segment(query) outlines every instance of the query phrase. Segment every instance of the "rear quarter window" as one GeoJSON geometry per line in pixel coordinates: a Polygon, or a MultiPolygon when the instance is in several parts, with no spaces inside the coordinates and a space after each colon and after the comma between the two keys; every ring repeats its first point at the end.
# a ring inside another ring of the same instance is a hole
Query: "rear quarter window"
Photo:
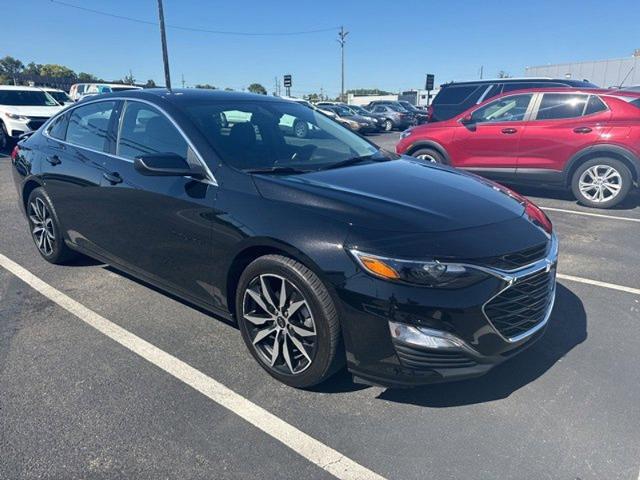
{"type": "Polygon", "coordinates": [[[456,105],[469,102],[475,102],[474,97],[479,97],[482,92],[487,88],[485,84],[483,89],[482,87],[477,85],[462,85],[458,86],[443,87],[434,100],[433,104],[442,105],[456,105]]]}

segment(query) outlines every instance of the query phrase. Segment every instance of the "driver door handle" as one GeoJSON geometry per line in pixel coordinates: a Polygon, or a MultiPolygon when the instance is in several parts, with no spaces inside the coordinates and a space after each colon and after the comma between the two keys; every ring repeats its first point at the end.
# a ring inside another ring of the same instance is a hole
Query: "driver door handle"
{"type": "Polygon", "coordinates": [[[111,173],[105,172],[104,171],[103,176],[103,177],[112,184],[114,185],[122,182],[123,180],[121,176],[116,172],[111,173]]]}
{"type": "Polygon", "coordinates": [[[52,155],[54,156],[48,156],[46,157],[46,161],[52,165],[52,166],[59,165],[61,162],[60,158],[56,155],[52,155]]]}
{"type": "Polygon", "coordinates": [[[504,134],[513,134],[517,133],[517,129],[515,128],[510,127],[508,128],[504,128],[500,131],[504,134]]]}
{"type": "Polygon", "coordinates": [[[589,133],[593,130],[592,129],[588,127],[577,127],[573,129],[573,132],[582,134],[589,133]]]}

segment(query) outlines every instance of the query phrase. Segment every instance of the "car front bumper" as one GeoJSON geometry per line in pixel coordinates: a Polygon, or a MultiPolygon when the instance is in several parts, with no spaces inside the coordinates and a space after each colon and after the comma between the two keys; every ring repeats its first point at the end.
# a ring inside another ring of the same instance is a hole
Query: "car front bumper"
{"type": "Polygon", "coordinates": [[[40,117],[26,117],[26,119],[12,119],[4,115],[3,120],[7,132],[9,136],[15,139],[19,138],[23,134],[37,130],[41,125],[45,123],[48,118],[40,117]]]}
{"type": "Polygon", "coordinates": [[[347,364],[356,381],[370,384],[396,387],[411,386],[466,379],[483,375],[494,367],[526,349],[542,336],[552,311],[555,297],[555,273],[558,251],[557,239],[552,235],[545,257],[512,272],[487,267],[488,279],[477,284],[460,290],[440,290],[396,284],[372,278],[364,273],[357,274],[347,282],[347,288],[338,290],[347,355],[347,364]],[[524,330],[514,335],[510,320],[522,323],[524,330]],[[372,290],[377,292],[374,298],[363,293],[372,290]],[[531,312],[531,321],[527,322],[527,312],[531,312]]]}

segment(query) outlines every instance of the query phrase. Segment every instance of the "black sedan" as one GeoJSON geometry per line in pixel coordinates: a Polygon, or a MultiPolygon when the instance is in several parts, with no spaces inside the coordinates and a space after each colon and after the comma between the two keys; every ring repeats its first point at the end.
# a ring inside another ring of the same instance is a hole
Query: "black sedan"
{"type": "Polygon", "coordinates": [[[249,351],[267,372],[288,385],[305,388],[325,380],[345,364],[359,381],[387,385],[412,385],[479,375],[527,347],[542,335],[554,302],[557,243],[549,220],[537,207],[507,189],[463,172],[383,151],[323,115],[301,105],[273,97],[215,91],[158,89],[107,94],[70,106],[17,146],[12,155],[13,177],[37,251],[50,263],[64,263],[80,253],[93,257],[238,324],[249,351]],[[313,125],[318,135],[301,139],[281,128],[298,120],[313,125]]]}

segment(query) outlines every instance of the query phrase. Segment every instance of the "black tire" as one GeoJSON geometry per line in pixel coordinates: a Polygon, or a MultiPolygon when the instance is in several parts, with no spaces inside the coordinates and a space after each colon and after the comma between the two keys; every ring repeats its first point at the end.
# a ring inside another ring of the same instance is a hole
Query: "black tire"
{"type": "Polygon", "coordinates": [[[309,128],[306,122],[300,121],[301,120],[296,120],[293,125],[293,129],[294,135],[298,138],[307,138],[308,134],[309,134],[309,128]]]}
{"type": "Polygon", "coordinates": [[[387,132],[391,132],[393,130],[394,126],[393,121],[390,119],[385,119],[385,120],[383,123],[383,131],[387,132]]]}
{"type": "Polygon", "coordinates": [[[622,161],[612,158],[602,157],[591,159],[581,164],[575,171],[571,179],[571,189],[578,202],[586,206],[605,209],[615,206],[625,199],[633,184],[633,177],[628,167],[622,161]],[[598,186],[599,178],[604,179],[607,174],[608,182],[603,185],[598,186]]]}
{"type": "Polygon", "coordinates": [[[412,156],[427,162],[441,164],[446,164],[446,160],[442,154],[436,150],[431,148],[421,148],[411,153],[412,156]]]}
{"type": "Polygon", "coordinates": [[[63,264],[71,260],[80,254],[72,250],[65,244],[61,229],[55,209],[49,197],[46,192],[42,187],[38,187],[30,193],[26,206],[29,228],[36,247],[44,259],[53,264],[63,264]],[[37,230],[37,226],[45,230],[37,230]]]}
{"type": "Polygon", "coordinates": [[[0,122],[0,152],[2,152],[8,149],[10,145],[10,138],[5,127],[3,122],[0,122]]]}
{"type": "Polygon", "coordinates": [[[240,277],[236,293],[236,315],[244,342],[255,359],[271,376],[292,387],[306,388],[323,382],[342,367],[344,360],[338,316],[334,303],[327,289],[317,275],[296,260],[280,255],[266,255],[250,263],[240,277]],[[279,288],[283,283],[287,284],[284,306],[280,307],[279,288]],[[256,293],[260,296],[268,310],[263,310],[255,300],[256,293]],[[259,325],[252,322],[258,317],[272,317],[259,325]],[[300,301],[304,303],[289,316],[288,310],[300,301]],[[263,294],[263,280],[272,303],[263,294]],[[302,343],[305,356],[294,342],[302,343]],[[266,336],[263,335],[271,329],[277,329],[266,336]],[[305,336],[297,335],[302,330],[305,336]],[[313,336],[307,336],[312,329],[313,336]],[[273,356],[277,344],[277,354],[273,356]],[[275,357],[275,362],[269,361],[275,357]],[[249,288],[253,294],[247,292],[249,288]],[[261,340],[255,341],[260,336],[261,340]],[[285,349],[289,352],[286,356],[285,349]]]}

